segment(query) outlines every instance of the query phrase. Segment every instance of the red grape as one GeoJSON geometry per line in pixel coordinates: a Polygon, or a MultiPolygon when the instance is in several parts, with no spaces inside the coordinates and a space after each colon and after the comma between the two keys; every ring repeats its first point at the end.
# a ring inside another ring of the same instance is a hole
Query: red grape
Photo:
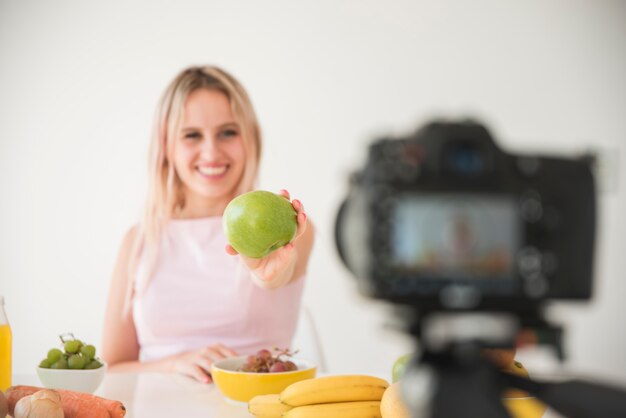
{"type": "Polygon", "coordinates": [[[293,353],[288,349],[281,350],[275,347],[277,354],[273,355],[269,350],[265,349],[258,350],[256,354],[247,356],[245,363],[240,369],[241,371],[258,373],[281,372],[297,370],[297,367],[294,362],[288,360],[295,352],[293,353]]]}
{"type": "Polygon", "coordinates": [[[270,368],[269,371],[272,372],[282,372],[287,371],[287,368],[283,362],[277,361],[279,362],[275,362],[270,368]]]}
{"type": "Polygon", "coordinates": [[[272,355],[270,351],[266,349],[261,349],[263,350],[259,350],[256,355],[259,359],[266,360],[271,359],[272,357],[272,355]]]}

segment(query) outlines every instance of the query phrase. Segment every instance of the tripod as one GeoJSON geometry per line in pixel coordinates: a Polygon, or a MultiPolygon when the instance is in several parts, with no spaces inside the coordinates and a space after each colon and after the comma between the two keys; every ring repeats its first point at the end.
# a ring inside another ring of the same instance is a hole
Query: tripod
{"type": "Polygon", "coordinates": [[[427,316],[427,320],[420,320],[412,328],[412,333],[419,336],[423,346],[420,355],[413,358],[407,369],[403,382],[403,392],[413,418],[511,418],[501,401],[501,394],[506,389],[512,387],[526,391],[542,401],[556,411],[569,418],[626,418],[626,390],[581,380],[574,380],[559,382],[545,382],[513,375],[501,371],[483,355],[483,349],[512,341],[512,317],[480,314],[450,315],[442,314],[435,317],[427,316]]]}

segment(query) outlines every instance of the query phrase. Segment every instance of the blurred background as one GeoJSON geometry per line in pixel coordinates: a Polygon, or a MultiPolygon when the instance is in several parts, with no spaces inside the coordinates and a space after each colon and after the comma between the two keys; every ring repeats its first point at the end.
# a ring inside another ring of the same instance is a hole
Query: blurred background
{"type": "Polygon", "coordinates": [[[531,371],[563,370],[626,383],[625,279],[626,213],[624,154],[626,143],[626,1],[615,0],[418,1],[414,0],[218,1],[72,1],[0,0],[0,287],[14,335],[14,373],[30,373],[64,331],[100,347],[104,308],[112,269],[123,234],[138,219],[145,195],[147,146],[153,112],[164,86],[184,67],[194,64],[216,64],[233,73],[246,86],[258,111],[265,137],[259,188],[276,191],[284,187],[303,202],[318,232],[306,283],[304,304],[314,318],[330,372],[389,372],[395,359],[413,348],[413,342],[394,328],[399,325],[385,304],[363,298],[336,254],[333,230],[338,207],[346,192],[349,173],[363,165],[368,143],[384,134],[407,134],[432,117],[478,117],[507,151],[575,154],[591,150],[598,153],[599,217],[594,300],[589,304],[561,303],[550,308],[550,317],[565,326],[566,362],[560,367],[549,349],[526,350],[518,355],[531,371]]]}

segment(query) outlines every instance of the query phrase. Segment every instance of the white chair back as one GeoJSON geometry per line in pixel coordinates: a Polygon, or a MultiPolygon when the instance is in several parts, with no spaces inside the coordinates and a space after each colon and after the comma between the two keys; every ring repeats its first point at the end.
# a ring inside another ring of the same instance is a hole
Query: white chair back
{"type": "Polygon", "coordinates": [[[322,343],[311,311],[306,307],[302,307],[297,328],[292,343],[292,350],[298,350],[296,356],[314,362],[318,367],[318,373],[325,373],[327,369],[322,343]]]}

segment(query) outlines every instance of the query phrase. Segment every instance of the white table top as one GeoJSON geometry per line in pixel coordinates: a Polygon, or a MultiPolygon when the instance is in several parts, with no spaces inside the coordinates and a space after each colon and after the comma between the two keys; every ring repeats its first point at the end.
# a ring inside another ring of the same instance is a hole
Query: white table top
{"type": "MultiPolygon", "coordinates": [[[[178,374],[152,373],[107,373],[103,382],[94,394],[103,397],[120,401],[126,406],[128,418],[176,418],[180,417],[191,418],[249,418],[253,417],[247,410],[247,404],[227,400],[213,384],[203,384],[178,374]]],[[[13,385],[25,385],[42,386],[36,375],[13,375],[13,385]]],[[[544,418],[557,418],[561,416],[549,410],[544,414],[544,418]]]]}
{"type": "MultiPolygon", "coordinates": [[[[247,404],[233,401],[226,399],[213,384],[203,384],[177,374],[151,373],[107,373],[103,382],[94,394],[107,398],[121,401],[127,409],[126,418],[174,418],[181,417],[192,418],[197,417],[208,418],[249,418],[253,417],[247,410],[247,404]]],[[[13,385],[25,385],[42,386],[36,375],[13,375],[13,385]]]]}

